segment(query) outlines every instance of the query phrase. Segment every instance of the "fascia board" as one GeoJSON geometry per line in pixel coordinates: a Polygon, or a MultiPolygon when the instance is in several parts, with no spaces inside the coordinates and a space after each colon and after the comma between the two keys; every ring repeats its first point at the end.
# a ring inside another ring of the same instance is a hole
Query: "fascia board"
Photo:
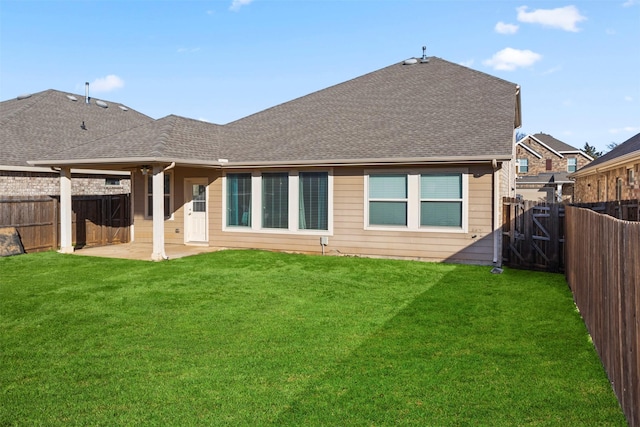
{"type": "Polygon", "coordinates": [[[564,156],[559,152],[555,150],[540,140],[534,136],[532,134],[531,138],[546,148],[550,151],[554,153],[560,157],[560,158],[564,158],[564,156]]]}
{"type": "Polygon", "coordinates": [[[30,160],[26,163],[33,165],[43,165],[55,167],[79,165],[94,165],[92,166],[102,165],[106,166],[115,165],[164,164],[170,164],[174,162],[182,166],[217,167],[219,167],[225,162],[193,159],[179,159],[159,157],[135,157],[133,158],[87,159],[74,159],[52,160],[30,160]]]}
{"type": "Polygon", "coordinates": [[[570,151],[560,151],[560,153],[564,155],[567,154],[578,154],[583,156],[589,160],[592,161],[595,159],[593,158],[587,154],[579,150],[572,150],[570,151]]]}
{"type": "Polygon", "coordinates": [[[524,139],[515,144],[522,147],[531,153],[535,156],[540,159],[542,158],[542,156],[530,147],[521,142],[525,139],[523,138],[524,139]]]}
{"type": "Polygon", "coordinates": [[[422,164],[426,165],[449,164],[480,163],[490,163],[494,161],[501,162],[507,162],[512,160],[511,156],[500,155],[500,156],[449,157],[419,158],[386,158],[364,159],[337,159],[318,161],[288,161],[284,162],[276,161],[254,162],[230,162],[223,165],[223,168],[282,167],[291,167],[314,166],[322,167],[343,166],[373,166],[396,165],[422,164]]]}
{"type": "MultiPolygon", "coordinates": [[[[22,166],[0,165],[0,171],[19,172],[44,172],[48,173],[55,172],[49,167],[26,166],[22,166]]],[[[129,176],[131,172],[123,171],[112,170],[92,169],[82,169],[72,168],[70,173],[77,174],[95,174],[106,175],[104,174],[123,176],[129,176]]]]}
{"type": "Polygon", "coordinates": [[[592,167],[588,165],[580,170],[568,175],[568,177],[573,178],[587,176],[598,173],[607,171],[624,165],[636,159],[640,162],[640,151],[637,150],[628,154],[614,158],[602,163],[592,167]]]}

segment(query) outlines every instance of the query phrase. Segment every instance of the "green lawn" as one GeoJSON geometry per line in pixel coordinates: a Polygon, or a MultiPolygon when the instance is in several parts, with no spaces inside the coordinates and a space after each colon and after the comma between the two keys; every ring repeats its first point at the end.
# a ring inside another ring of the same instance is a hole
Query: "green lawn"
{"type": "Polygon", "coordinates": [[[502,275],[491,274],[488,267],[337,257],[306,256],[255,251],[225,251],[157,263],[44,253],[0,258],[0,426],[111,425],[272,425],[276,426],[507,425],[627,425],[562,275],[506,269],[502,275]]]}

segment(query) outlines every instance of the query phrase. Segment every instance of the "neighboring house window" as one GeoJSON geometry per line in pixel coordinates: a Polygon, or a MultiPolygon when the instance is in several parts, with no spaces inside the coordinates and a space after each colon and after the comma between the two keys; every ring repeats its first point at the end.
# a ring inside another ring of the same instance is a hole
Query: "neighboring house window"
{"type": "MultiPolygon", "coordinates": [[[[167,218],[171,217],[171,172],[164,172],[164,217],[167,218]]],[[[153,175],[149,174],[147,177],[146,183],[147,205],[146,209],[147,217],[153,217],[153,182],[152,184],[153,175]]]]}
{"type": "Polygon", "coordinates": [[[114,178],[108,177],[106,178],[105,179],[105,186],[121,186],[121,179],[119,178],[114,178]]]}
{"type": "Polygon", "coordinates": [[[552,169],[552,159],[546,159],[546,171],[551,171],[552,169]]]}
{"type": "Polygon", "coordinates": [[[332,177],[330,172],[322,171],[304,172],[290,171],[292,172],[236,173],[225,174],[223,180],[223,199],[224,223],[227,231],[278,232],[302,232],[306,234],[325,234],[332,229],[332,177]]]}
{"type": "Polygon", "coordinates": [[[288,208],[289,196],[288,173],[264,173],[262,176],[262,227],[267,228],[289,228],[288,208]]]}
{"type": "Polygon", "coordinates": [[[463,203],[462,190],[462,174],[458,173],[448,173],[444,174],[423,174],[420,178],[420,225],[425,226],[448,227],[462,227],[462,207],[463,203]]]}
{"type": "Polygon", "coordinates": [[[407,206],[408,202],[407,189],[407,174],[375,174],[369,176],[369,225],[388,225],[395,226],[399,225],[403,226],[407,226],[407,206]]]}
{"type": "Polygon", "coordinates": [[[568,172],[575,172],[577,169],[577,158],[568,158],[567,161],[567,168],[568,172]]]}
{"type": "Polygon", "coordinates": [[[622,200],[622,180],[621,178],[617,178],[616,181],[616,200],[622,200]]]}
{"type": "Polygon", "coordinates": [[[628,168],[630,169],[627,169],[628,180],[628,184],[629,186],[633,186],[635,184],[634,169],[632,168],[628,168]]]}
{"type": "Polygon", "coordinates": [[[299,172],[299,229],[320,230],[328,230],[328,172],[299,172]]]}
{"type": "Polygon", "coordinates": [[[251,173],[239,173],[237,174],[229,174],[226,176],[227,188],[227,226],[242,226],[251,227],[251,173]]]}
{"type": "Polygon", "coordinates": [[[372,171],[365,175],[366,200],[365,229],[402,229],[410,231],[447,231],[465,232],[467,226],[467,174],[456,170],[418,170],[402,173],[391,171],[384,173],[372,171]]]}
{"type": "Polygon", "coordinates": [[[518,173],[519,173],[523,174],[528,173],[528,159],[524,158],[520,158],[522,159],[517,159],[517,163],[518,173]]]}

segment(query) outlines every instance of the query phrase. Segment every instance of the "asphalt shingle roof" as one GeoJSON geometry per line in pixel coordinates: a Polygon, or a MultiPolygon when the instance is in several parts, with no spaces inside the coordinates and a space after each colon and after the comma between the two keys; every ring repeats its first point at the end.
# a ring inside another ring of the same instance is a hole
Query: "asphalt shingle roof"
{"type": "MultiPolygon", "coordinates": [[[[130,130],[120,133],[126,126],[114,119],[97,123],[98,116],[87,116],[86,112],[95,110],[95,114],[118,113],[123,117],[131,111],[125,113],[116,108],[102,109],[94,105],[90,107],[68,101],[62,93],[51,91],[47,96],[62,98],[67,104],[83,107],[77,111],[66,105],[71,122],[46,141],[65,140],[66,144],[49,144],[46,149],[28,151],[29,160],[63,161],[72,159],[155,158],[216,162],[222,158],[235,162],[328,162],[334,160],[360,161],[364,159],[455,158],[464,159],[482,157],[511,158],[514,125],[520,118],[516,84],[432,56],[427,63],[405,64],[401,62],[279,105],[225,125],[218,125],[172,116],[150,122],[138,118],[136,123],[128,123],[130,130]],[[84,119],[94,138],[86,137],[79,125],[84,119]],[[109,122],[113,127],[109,135],[109,122]]],[[[38,127],[39,132],[48,132],[47,127],[54,127],[57,117],[38,127]]],[[[38,133],[34,132],[28,140],[38,141],[38,133]]],[[[15,107],[8,104],[7,111],[15,107]]]]}
{"type": "Polygon", "coordinates": [[[116,103],[106,101],[107,109],[97,105],[95,99],[91,99],[89,104],[85,104],[85,96],[65,93],[55,90],[46,90],[22,99],[15,98],[0,103],[0,165],[21,166],[28,166],[27,160],[48,158],[69,149],[109,135],[116,135],[121,132],[148,123],[152,123],[153,119],[136,111],[116,103]],[[68,97],[76,97],[75,102],[68,97]],[[81,128],[83,122],[86,129],[81,128]]]}
{"type": "Polygon", "coordinates": [[[635,152],[640,156],[640,133],[639,133],[617,146],[607,153],[591,162],[579,170],[580,172],[587,171],[598,166],[615,159],[619,157],[625,156],[635,152]]]}
{"type": "Polygon", "coordinates": [[[538,133],[533,135],[537,139],[553,149],[554,150],[560,153],[567,152],[571,152],[580,151],[580,149],[576,148],[557,139],[550,135],[542,133],[538,133]]]}
{"type": "Polygon", "coordinates": [[[398,63],[351,80],[274,107],[226,125],[225,134],[235,143],[225,145],[225,156],[231,161],[265,161],[402,158],[471,157],[479,155],[511,156],[513,132],[516,116],[516,85],[489,75],[432,56],[426,64],[405,65],[398,63]]]}

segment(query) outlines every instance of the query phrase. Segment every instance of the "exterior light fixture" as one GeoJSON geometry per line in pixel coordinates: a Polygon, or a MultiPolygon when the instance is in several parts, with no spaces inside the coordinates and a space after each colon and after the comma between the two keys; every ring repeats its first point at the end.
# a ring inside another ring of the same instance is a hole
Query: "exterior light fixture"
{"type": "Polygon", "coordinates": [[[151,170],[150,166],[146,165],[143,165],[140,170],[142,174],[143,175],[147,175],[150,171],[151,170]]]}

